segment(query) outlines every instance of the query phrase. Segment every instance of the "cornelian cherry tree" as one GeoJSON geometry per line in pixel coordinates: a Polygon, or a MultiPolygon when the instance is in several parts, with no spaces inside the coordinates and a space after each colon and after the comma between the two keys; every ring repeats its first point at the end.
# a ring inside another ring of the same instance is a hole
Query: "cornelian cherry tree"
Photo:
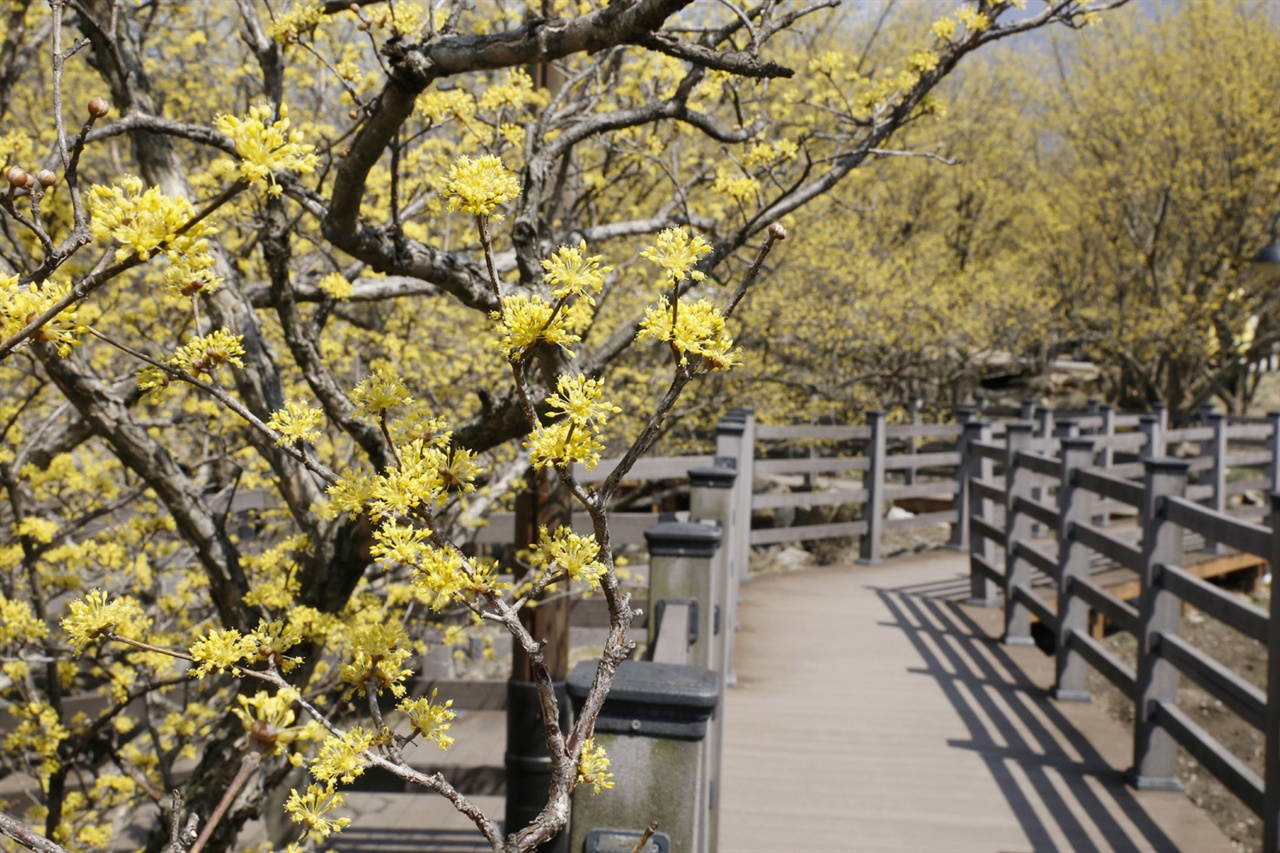
{"type": "Polygon", "coordinates": [[[895,67],[866,68],[855,50],[804,54],[818,26],[842,26],[861,45],[877,20],[832,17],[839,0],[739,4],[722,0],[398,0],[386,3],[16,1],[6,7],[0,51],[0,146],[8,189],[0,194],[0,478],[4,496],[0,567],[0,694],[13,718],[0,743],[4,774],[26,773],[39,785],[0,812],[0,833],[33,850],[104,849],[146,801],[171,814],[153,834],[151,848],[225,848],[294,766],[311,777],[284,799],[305,847],[342,829],[342,787],[374,765],[452,800],[496,850],[529,850],[564,827],[574,785],[609,786],[608,760],[587,736],[630,641],[631,607],[618,582],[606,508],[631,464],[652,445],[687,385],[750,357],[734,347],[731,324],[786,228],[803,228],[803,207],[832,190],[907,123],[938,119],[931,91],[965,55],[993,41],[1055,22],[1078,28],[1105,6],[1083,0],[970,2],[926,24],[895,67]],[[444,779],[414,771],[403,756],[416,743],[450,744],[449,697],[405,695],[426,636],[452,643],[468,619],[507,630],[533,662],[554,770],[548,805],[532,825],[509,834],[444,779]],[[600,588],[610,610],[610,632],[584,712],[564,731],[539,645],[519,621],[520,610],[550,584],[600,588]],[[547,530],[529,553],[533,580],[513,589],[491,561],[467,555],[459,544],[529,466],[552,471],[592,518],[593,534],[547,530]],[[610,451],[624,460],[598,488],[579,484],[572,471],[610,451]],[[174,764],[195,761],[186,783],[174,785],[174,764]]]}

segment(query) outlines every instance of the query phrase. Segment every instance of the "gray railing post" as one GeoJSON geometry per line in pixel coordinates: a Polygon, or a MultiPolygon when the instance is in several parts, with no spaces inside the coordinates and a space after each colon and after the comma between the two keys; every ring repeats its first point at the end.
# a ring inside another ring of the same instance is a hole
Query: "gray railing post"
{"type": "Polygon", "coordinates": [[[712,563],[721,544],[722,532],[718,527],[700,523],[667,521],[645,529],[644,534],[650,552],[648,640],[651,656],[654,652],[663,608],[669,604],[688,604],[690,608],[688,650],[684,663],[711,668],[711,640],[713,633],[712,563]]]}
{"type": "MultiPolygon", "coordinates": [[[[1264,772],[1263,853],[1280,853],[1280,595],[1273,594],[1270,599],[1268,628],[1267,701],[1264,716],[1265,725],[1264,772]]],[[[1273,490],[1270,494],[1269,522],[1272,532],[1270,545],[1269,564],[1272,568],[1273,588],[1280,561],[1280,490],[1273,490]]]]}
{"type": "MultiPolygon", "coordinates": [[[[920,426],[922,422],[922,411],[923,399],[918,395],[913,395],[908,399],[907,408],[912,426],[920,426]]],[[[920,444],[919,436],[912,436],[908,439],[906,452],[913,456],[918,453],[920,444]]],[[[905,469],[905,484],[910,485],[915,485],[918,478],[915,466],[905,469]]]]}
{"type": "MultiPolygon", "coordinates": [[[[1037,409],[1036,418],[1036,426],[1034,430],[1034,437],[1040,439],[1049,439],[1055,437],[1056,418],[1054,408],[1047,406],[1042,406],[1037,409]]],[[[1037,501],[1044,502],[1046,496],[1044,486],[1037,486],[1033,487],[1030,497],[1037,501]]],[[[1030,533],[1032,538],[1043,536],[1046,532],[1043,526],[1038,522],[1032,522],[1030,533]]]]}
{"type": "Polygon", "coordinates": [[[739,407],[730,410],[716,426],[716,457],[734,458],[737,475],[734,488],[733,519],[725,528],[727,556],[737,584],[746,581],[749,576],[751,513],[754,474],[755,422],[753,409],[739,407]]]}
{"type": "MultiPolygon", "coordinates": [[[[965,486],[965,507],[957,509],[962,513],[961,522],[965,527],[971,555],[975,555],[994,565],[994,544],[986,536],[976,537],[968,529],[968,521],[975,517],[994,524],[994,502],[987,498],[975,498],[968,482],[975,477],[990,483],[993,477],[993,461],[970,451],[962,460],[963,468],[961,479],[965,486]]],[[[996,603],[995,586],[987,576],[973,569],[973,563],[971,559],[969,605],[992,606],[996,603]]],[[[988,442],[991,438],[991,424],[984,420],[972,420],[965,423],[964,436],[966,446],[975,441],[988,442]]]]}
{"type": "Polygon", "coordinates": [[[1271,455],[1271,459],[1268,469],[1268,473],[1270,481],[1270,491],[1280,492],[1280,412],[1268,412],[1267,417],[1268,421],[1272,428],[1272,434],[1268,437],[1266,446],[1271,455]]]}
{"type": "MultiPolygon", "coordinates": [[[[711,561],[711,630],[708,668],[720,673],[718,707],[723,707],[725,686],[732,667],[733,637],[731,626],[736,624],[737,583],[729,564],[727,548],[721,547],[711,561]]],[[[723,531],[731,523],[733,512],[734,486],[736,478],[735,459],[717,458],[714,466],[691,469],[689,473],[691,490],[690,519],[697,522],[715,521],[723,531]]],[[[709,727],[704,743],[704,761],[708,769],[708,797],[707,850],[718,850],[718,803],[709,793],[720,789],[723,743],[723,728],[718,715],[716,723],[709,727]]]]}
{"type": "MultiPolygon", "coordinates": [[[[1213,428],[1213,435],[1208,444],[1207,450],[1213,461],[1213,465],[1206,473],[1206,478],[1212,489],[1212,494],[1202,503],[1218,512],[1224,512],[1226,503],[1226,478],[1227,436],[1228,416],[1224,413],[1210,411],[1205,417],[1207,424],[1213,428]]],[[[1224,553],[1225,549],[1221,543],[1206,538],[1204,548],[1207,553],[1218,554],[1224,553]]]]}
{"type": "Polygon", "coordinates": [[[1177,597],[1164,589],[1157,579],[1158,567],[1165,564],[1181,565],[1183,557],[1183,530],[1165,518],[1165,499],[1170,496],[1182,497],[1185,493],[1189,464],[1184,460],[1166,457],[1145,460],[1146,474],[1140,521],[1143,527],[1141,586],[1139,607],[1141,631],[1138,641],[1136,689],[1134,761],[1134,783],[1139,789],[1182,790],[1176,774],[1176,743],[1172,736],[1157,724],[1155,706],[1160,701],[1176,702],[1179,677],[1178,670],[1161,656],[1158,642],[1161,634],[1178,634],[1181,605],[1177,597]]]}
{"type": "MultiPolygon", "coordinates": [[[[1152,409],[1159,422],[1160,429],[1162,434],[1167,433],[1169,429],[1169,417],[1168,419],[1169,409],[1168,404],[1163,402],[1158,402],[1153,404],[1152,409]]],[[[1164,456],[1163,450],[1159,455],[1164,456]]]]}
{"type": "Polygon", "coordinates": [[[1164,430],[1161,424],[1160,416],[1156,414],[1145,414],[1140,416],[1139,421],[1140,432],[1145,436],[1146,440],[1141,452],[1141,458],[1146,459],[1163,457],[1165,449],[1164,442],[1164,430]]]}
{"type": "MultiPolygon", "coordinates": [[[[592,784],[579,783],[573,793],[569,845],[571,851],[630,851],[639,844],[645,823],[656,819],[659,828],[645,849],[687,853],[709,850],[707,797],[714,799],[717,793],[709,790],[703,743],[718,705],[719,687],[717,674],[702,667],[626,659],[621,663],[594,727],[594,744],[606,750],[615,788],[595,795],[592,784]]],[[[581,661],[571,673],[566,686],[577,713],[581,713],[599,662],[581,661]]]]}
{"type": "MultiPolygon", "coordinates": [[[[1099,432],[1102,438],[1102,446],[1097,453],[1096,464],[1104,468],[1110,468],[1114,461],[1114,449],[1111,442],[1115,434],[1115,407],[1110,404],[1101,404],[1098,409],[1103,420],[1099,432]]],[[[1104,527],[1110,520],[1109,513],[1103,511],[1093,516],[1093,524],[1104,527]]]]}
{"type": "Polygon", "coordinates": [[[1026,396],[1021,401],[1019,411],[1019,420],[1025,421],[1029,421],[1033,420],[1038,403],[1034,396],[1026,396]]]}
{"type": "Polygon", "coordinates": [[[1033,642],[1030,633],[1030,613],[1024,604],[1017,601],[1014,595],[1015,587],[1029,584],[1031,567],[1027,561],[1017,555],[1016,543],[1029,540],[1032,535],[1032,520],[1017,509],[1018,498],[1031,498],[1033,473],[1018,462],[1018,454],[1029,446],[1034,425],[1023,422],[1009,422],[1007,426],[1007,439],[1005,467],[1006,486],[1005,599],[1005,630],[1003,642],[1009,645],[1029,645],[1033,642]]]}
{"type": "MultiPolygon", "coordinates": [[[[649,646],[652,663],[714,671],[719,661],[715,659],[716,637],[714,566],[721,541],[721,528],[694,522],[664,522],[644,530],[650,554],[649,583],[649,646]],[[680,615],[679,619],[664,618],[667,610],[680,615]]],[[[712,720],[699,743],[697,809],[694,825],[694,842],[690,850],[710,850],[711,822],[718,813],[715,797],[719,770],[721,716],[712,720]]],[[[714,680],[717,705],[723,689],[717,676],[714,680]]]]}
{"type": "Polygon", "coordinates": [[[1095,441],[1090,437],[1069,437],[1062,440],[1061,453],[1061,478],[1058,494],[1060,518],[1058,533],[1058,627],[1055,664],[1056,673],[1054,697],[1060,701],[1089,701],[1091,697],[1087,685],[1087,662],[1071,647],[1072,630],[1087,634],[1089,609],[1087,603],[1076,596],[1073,580],[1089,575],[1090,551],[1075,540],[1074,524],[1089,521],[1093,503],[1091,492],[1076,487],[1073,481],[1075,469],[1093,466],[1095,441]]]}
{"type": "Polygon", "coordinates": [[[970,406],[960,406],[955,411],[955,416],[960,429],[957,451],[960,455],[960,462],[957,469],[957,490],[954,505],[957,512],[957,519],[952,527],[948,547],[954,550],[968,550],[970,541],[967,522],[970,502],[969,479],[966,469],[970,464],[969,458],[972,454],[967,446],[972,437],[967,425],[975,418],[975,409],[970,406]]]}
{"type": "Polygon", "coordinates": [[[881,562],[881,539],[884,527],[886,434],[886,414],[882,409],[867,412],[867,422],[871,432],[864,452],[869,464],[863,481],[868,494],[864,509],[864,518],[868,526],[859,543],[860,553],[859,564],[877,564],[881,562]]]}

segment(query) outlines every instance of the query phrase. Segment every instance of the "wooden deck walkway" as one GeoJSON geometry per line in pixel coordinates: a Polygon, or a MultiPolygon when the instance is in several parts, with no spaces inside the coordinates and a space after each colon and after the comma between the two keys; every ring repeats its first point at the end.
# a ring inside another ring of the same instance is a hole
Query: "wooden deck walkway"
{"type": "Polygon", "coordinates": [[[757,578],[745,585],[736,657],[738,684],[726,698],[721,844],[722,851],[994,851],[1229,851],[1232,846],[1198,809],[1180,794],[1138,792],[1125,785],[1121,768],[1129,766],[1131,739],[1095,705],[1051,702],[1044,691],[1052,678],[1052,661],[1035,648],[998,645],[1000,611],[961,605],[969,587],[964,554],[938,552],[887,561],[879,566],[832,567],[757,578]]]}

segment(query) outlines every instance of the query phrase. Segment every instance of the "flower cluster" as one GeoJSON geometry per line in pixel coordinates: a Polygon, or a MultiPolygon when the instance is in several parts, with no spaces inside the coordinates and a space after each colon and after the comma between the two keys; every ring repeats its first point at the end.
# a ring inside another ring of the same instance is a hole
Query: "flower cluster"
{"type": "MultiPolygon", "coordinates": [[[[0,339],[6,339],[15,335],[66,296],[70,286],[47,284],[40,289],[32,284],[20,285],[18,276],[0,276],[0,339]]],[[[56,346],[58,354],[63,357],[69,355],[72,348],[81,344],[79,336],[85,332],[85,326],[79,323],[75,307],[67,307],[57,314],[35,332],[30,339],[33,343],[46,343],[56,346]]]]}
{"type": "Polygon", "coordinates": [[[563,570],[572,581],[584,583],[593,588],[598,586],[599,580],[606,572],[606,566],[598,560],[600,548],[593,534],[579,535],[567,527],[561,526],[552,536],[544,525],[540,530],[539,541],[533,550],[530,561],[533,566],[544,571],[563,570]]]}
{"type": "Polygon", "coordinates": [[[276,41],[282,44],[288,44],[299,40],[302,36],[311,34],[324,18],[324,3],[312,1],[308,2],[303,2],[276,16],[270,28],[270,35],[276,41]]]}
{"type": "Polygon", "coordinates": [[[27,602],[15,599],[8,599],[0,592],[0,649],[12,643],[37,642],[43,639],[48,633],[48,627],[43,621],[37,618],[27,602]]]}
{"type": "Polygon", "coordinates": [[[577,782],[592,785],[594,794],[614,787],[613,774],[607,771],[611,763],[603,748],[596,745],[593,739],[588,739],[584,741],[578,764],[577,782]]]}
{"type": "Polygon", "coordinates": [[[557,392],[545,400],[556,412],[554,416],[564,415],[575,425],[580,427],[604,425],[611,415],[621,412],[620,408],[612,403],[601,399],[603,392],[603,384],[601,380],[588,378],[581,373],[576,376],[562,375],[557,379],[557,392]]]}
{"type": "Polygon", "coordinates": [[[402,697],[406,691],[403,680],[413,674],[411,669],[402,668],[403,662],[412,655],[411,643],[400,624],[373,624],[363,626],[353,639],[351,660],[341,666],[340,673],[342,680],[352,686],[350,691],[363,696],[369,689],[379,693],[382,689],[389,689],[396,697],[402,697]]]}
{"type": "Polygon", "coordinates": [[[229,364],[239,368],[244,366],[240,358],[245,352],[242,345],[243,336],[233,335],[225,329],[219,329],[208,335],[194,337],[176,351],[168,360],[169,365],[194,375],[204,373],[212,374],[219,366],[229,364]]]}
{"type": "Polygon", "coordinates": [[[326,737],[316,757],[310,765],[310,772],[319,781],[332,784],[339,780],[346,784],[350,784],[364,772],[366,761],[364,755],[375,743],[375,733],[358,726],[340,735],[326,737]]]}
{"type": "Polygon", "coordinates": [[[246,659],[252,657],[256,658],[258,646],[253,637],[242,636],[236,629],[212,629],[209,633],[192,644],[189,650],[193,661],[198,665],[191,670],[192,677],[201,678],[215,672],[229,671],[246,659]]]}
{"type": "Polygon", "coordinates": [[[323,293],[338,301],[346,301],[355,293],[351,282],[339,272],[333,272],[324,276],[317,281],[317,288],[323,293]]]}
{"type": "Polygon", "coordinates": [[[760,185],[756,178],[736,172],[736,167],[725,164],[717,168],[717,175],[712,187],[712,191],[727,196],[742,206],[753,204],[756,200],[760,185]]]}
{"type": "Polygon", "coordinates": [[[413,397],[402,379],[380,368],[362,380],[351,393],[351,399],[356,405],[356,411],[359,416],[375,421],[383,418],[389,409],[412,401],[413,397]]]}
{"type": "Polygon", "coordinates": [[[273,413],[266,424],[280,434],[276,442],[278,446],[285,446],[298,442],[315,442],[319,437],[318,428],[324,423],[324,414],[320,409],[312,407],[301,401],[287,401],[285,407],[273,413]]]}
{"type": "Polygon", "coordinates": [[[519,194],[520,188],[516,176],[508,170],[498,157],[487,155],[474,160],[464,155],[460,157],[450,169],[445,193],[449,200],[448,210],[458,210],[478,216],[488,216],[493,214],[498,205],[511,201],[519,194]]]}
{"type": "Polygon", "coordinates": [[[112,239],[121,244],[115,255],[117,261],[124,261],[132,252],[145,261],[155,250],[163,248],[176,262],[183,254],[193,253],[200,237],[217,232],[204,222],[196,223],[179,236],[174,235],[194,217],[194,209],[187,199],[167,196],[157,187],[146,188],[142,180],[135,176],[124,176],[113,186],[94,185],[88,193],[92,232],[95,237],[112,239]]]}
{"type": "MultiPolygon", "coordinates": [[[[514,294],[502,297],[502,310],[492,312],[491,317],[498,321],[498,345],[509,360],[517,360],[535,345],[543,342],[564,347],[570,356],[574,354],[566,346],[582,339],[576,332],[584,318],[580,308],[559,308],[537,294],[514,294]]],[[[573,304],[590,310],[590,303],[583,300],[573,304]]]]}
{"type": "Polygon", "coordinates": [[[708,300],[702,299],[693,302],[681,301],[677,312],[664,296],[656,307],[648,308],[636,340],[642,341],[648,339],[669,342],[681,353],[681,364],[687,364],[690,355],[703,357],[709,368],[723,370],[740,363],[740,351],[733,348],[733,342],[725,327],[725,320],[719,309],[708,300]]]}
{"type": "Polygon", "coordinates": [[[130,596],[123,596],[109,601],[107,593],[101,590],[92,590],[82,598],[72,601],[68,607],[68,615],[61,621],[61,627],[68,636],[69,642],[78,654],[95,641],[109,634],[127,639],[141,640],[150,626],[150,621],[144,614],[138,602],[130,596]]]}
{"type": "Polygon", "coordinates": [[[666,229],[660,232],[654,246],[647,248],[641,252],[641,256],[657,264],[665,269],[673,283],[689,278],[696,281],[705,280],[705,275],[695,269],[699,259],[711,252],[711,246],[700,234],[691,238],[683,227],[666,229]]]}
{"type": "Polygon", "coordinates": [[[586,243],[582,240],[578,247],[561,246],[550,258],[542,260],[541,264],[545,272],[544,281],[553,288],[552,296],[557,299],[564,299],[570,296],[580,296],[595,304],[592,294],[601,292],[606,276],[614,268],[600,265],[601,256],[585,256],[586,243]]]}
{"type": "Polygon", "coordinates": [[[343,806],[345,802],[345,794],[336,791],[334,784],[331,782],[325,786],[309,785],[305,794],[300,795],[296,789],[291,789],[289,797],[285,804],[285,809],[293,822],[302,824],[307,830],[305,838],[309,840],[325,840],[330,834],[339,832],[351,823],[351,818],[340,818],[336,819],[325,817],[331,812],[343,806]]]}
{"type": "Polygon", "coordinates": [[[447,734],[456,715],[451,709],[453,701],[449,700],[441,704],[436,702],[437,691],[433,689],[431,696],[404,700],[399,705],[399,709],[408,716],[411,725],[416,733],[421,735],[427,742],[435,742],[441,751],[448,749],[455,739],[447,734]]]}
{"type": "Polygon", "coordinates": [[[268,183],[270,194],[278,195],[282,190],[274,181],[274,173],[278,171],[313,172],[318,161],[312,145],[303,142],[300,131],[291,131],[286,104],[279,105],[279,119],[271,122],[272,108],[267,104],[251,107],[247,119],[223,114],[215,122],[217,129],[233,139],[240,160],[236,168],[240,176],[253,182],[268,183]]]}
{"type": "Polygon", "coordinates": [[[559,467],[577,462],[590,469],[598,464],[603,445],[600,436],[601,429],[611,415],[620,412],[620,408],[610,402],[602,400],[603,382],[580,375],[575,376],[563,375],[558,378],[556,393],[545,399],[554,411],[552,416],[562,418],[547,426],[538,425],[525,444],[531,451],[531,464],[538,469],[551,465],[559,467]]]}
{"type": "Polygon", "coordinates": [[[236,696],[240,707],[231,709],[233,713],[239,717],[245,730],[253,741],[268,754],[280,754],[285,746],[297,740],[305,731],[305,727],[295,726],[296,715],[294,706],[300,695],[291,688],[283,688],[273,695],[259,690],[253,697],[236,696]]]}

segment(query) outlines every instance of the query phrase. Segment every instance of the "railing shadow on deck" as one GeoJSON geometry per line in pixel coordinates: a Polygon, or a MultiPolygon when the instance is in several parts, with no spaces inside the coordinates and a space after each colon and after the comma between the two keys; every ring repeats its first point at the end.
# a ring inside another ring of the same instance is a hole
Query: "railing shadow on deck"
{"type": "Polygon", "coordinates": [[[979,752],[1035,850],[1055,850],[1065,843],[1071,851],[1100,851],[1094,838],[1104,838],[1109,849],[1124,853],[1143,849],[1170,850],[1178,848],[1124,785],[1124,773],[1112,767],[1080,731],[1049,700],[1043,688],[1033,683],[995,638],[958,605],[969,596],[969,579],[960,577],[948,581],[876,590],[894,621],[885,625],[902,630],[926,664],[920,673],[934,678],[970,732],[968,741],[949,741],[948,747],[979,752]],[[1062,746],[1066,743],[1081,759],[1073,759],[1062,746]],[[1003,745],[991,736],[992,729],[1005,739],[1003,745]],[[1044,806],[1038,810],[1031,805],[1036,800],[1044,806]]]}

